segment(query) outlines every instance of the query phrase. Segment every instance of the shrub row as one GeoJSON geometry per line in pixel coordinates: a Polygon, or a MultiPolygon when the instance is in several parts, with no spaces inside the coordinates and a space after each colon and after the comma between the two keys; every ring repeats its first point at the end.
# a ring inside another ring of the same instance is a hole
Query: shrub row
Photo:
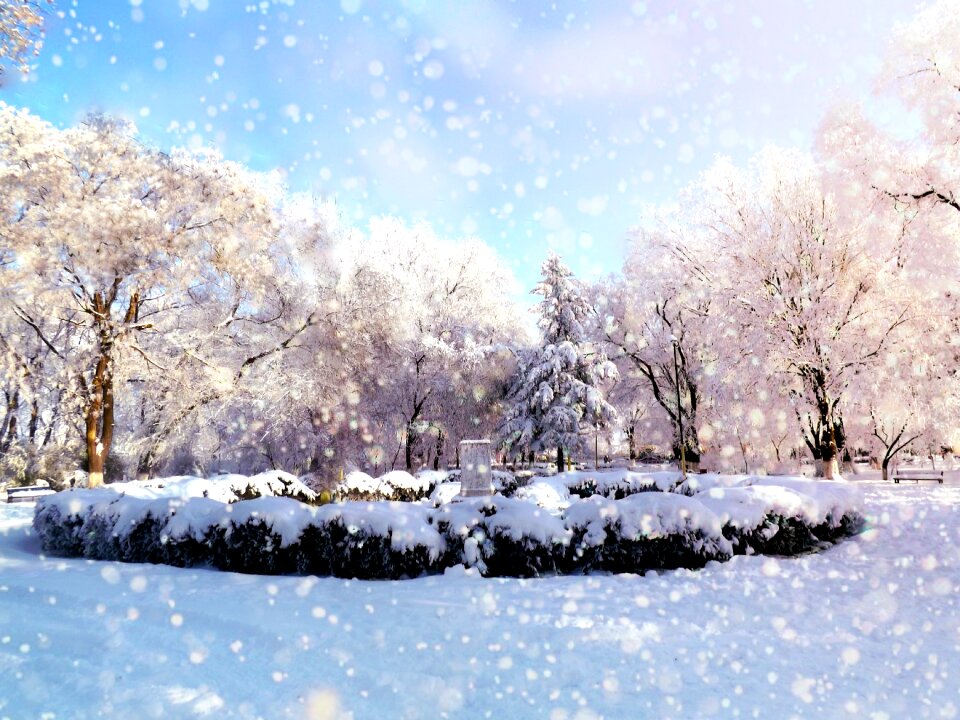
{"type": "Polygon", "coordinates": [[[352,471],[334,487],[332,495],[337,502],[359,501],[364,502],[415,502],[429,497],[444,474],[440,472],[426,472],[416,476],[401,470],[395,470],[375,478],[361,471],[352,471]]]}
{"type": "Polygon", "coordinates": [[[696,568],[740,554],[791,555],[811,551],[858,531],[863,519],[854,508],[814,518],[768,511],[747,522],[721,519],[708,500],[665,493],[643,493],[617,501],[597,496],[574,503],[559,517],[526,501],[496,496],[432,508],[422,504],[353,502],[312,508],[287,498],[264,498],[227,505],[207,498],[146,500],[113,494],[93,503],[88,490],[83,502],[71,501],[68,492],[39,501],[34,522],[45,551],[56,555],[183,566],[208,566],[230,571],[265,574],[300,574],[370,579],[392,579],[436,573],[457,565],[477,568],[483,575],[523,577],[596,571],[635,572],[683,567],[696,568]]]}
{"type": "MultiPolygon", "coordinates": [[[[430,499],[438,486],[444,483],[460,482],[461,469],[439,471],[422,471],[415,476],[403,471],[392,471],[375,478],[365,473],[358,471],[351,472],[333,488],[333,499],[341,502],[352,501],[377,502],[414,502],[430,499]]],[[[513,496],[518,488],[522,487],[530,481],[530,475],[518,475],[508,472],[495,470],[490,474],[495,491],[507,497],[513,496]]]]}

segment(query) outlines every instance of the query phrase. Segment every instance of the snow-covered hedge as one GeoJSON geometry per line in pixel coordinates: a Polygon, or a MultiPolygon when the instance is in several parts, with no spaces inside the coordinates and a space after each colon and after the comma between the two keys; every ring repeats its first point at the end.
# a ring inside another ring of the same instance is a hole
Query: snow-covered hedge
{"type": "Polygon", "coordinates": [[[446,541],[448,565],[462,565],[478,568],[482,574],[490,576],[513,576],[526,577],[566,571],[571,533],[566,528],[561,517],[526,501],[497,495],[488,498],[480,498],[441,506],[432,512],[432,520],[446,541]]]}
{"type": "Polygon", "coordinates": [[[174,497],[178,498],[205,497],[227,503],[273,496],[290,497],[310,504],[317,500],[317,494],[292,474],[277,470],[272,470],[255,475],[224,474],[208,478],[189,476],[176,476],[144,481],[110,484],[105,488],[115,493],[144,498],[174,497]]]}
{"type": "MultiPolygon", "coordinates": [[[[333,498],[339,501],[359,500],[364,501],[385,501],[408,502],[430,499],[435,504],[442,504],[434,499],[439,496],[443,501],[447,501],[459,492],[460,469],[421,471],[415,476],[403,471],[392,471],[375,478],[361,471],[350,472],[334,489],[333,498]]],[[[496,492],[511,497],[518,488],[528,480],[516,477],[512,473],[494,470],[491,476],[496,492]]]]}
{"type": "Polygon", "coordinates": [[[34,521],[45,551],[60,555],[184,566],[205,565],[233,571],[272,574],[307,574],[365,578],[399,578],[439,572],[463,564],[489,576],[521,576],[590,571],[632,572],[679,567],[700,567],[712,560],[724,561],[736,554],[805,552],[856,531],[861,521],[861,499],[858,489],[846,483],[798,479],[745,477],[733,486],[714,485],[690,496],[672,492],[641,492],[619,499],[598,496],[570,502],[563,508],[539,506],[534,492],[525,499],[499,495],[433,507],[425,503],[349,502],[312,507],[288,498],[267,497],[230,503],[208,497],[189,497],[172,493],[158,497],[116,492],[114,488],[62,492],[39,500],[34,521]]]}
{"type": "Polygon", "coordinates": [[[334,489],[333,496],[337,501],[383,501],[412,502],[429,497],[438,481],[438,473],[430,472],[414,476],[404,471],[399,470],[389,472],[379,477],[375,478],[361,471],[350,472],[334,489]]]}
{"type": "Polygon", "coordinates": [[[637,472],[623,468],[594,472],[577,471],[560,473],[551,477],[553,484],[560,483],[573,495],[585,498],[597,494],[614,499],[621,499],[634,494],[648,492],[670,492],[681,482],[681,474],[676,471],[637,472]]]}

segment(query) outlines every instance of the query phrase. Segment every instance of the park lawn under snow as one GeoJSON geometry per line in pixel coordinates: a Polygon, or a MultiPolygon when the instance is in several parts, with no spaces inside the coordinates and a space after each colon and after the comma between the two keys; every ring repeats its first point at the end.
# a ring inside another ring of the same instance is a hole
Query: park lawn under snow
{"type": "Polygon", "coordinates": [[[0,717],[477,718],[796,717],[953,717],[960,711],[960,491],[953,477],[944,486],[865,483],[868,530],[821,553],[795,558],[741,557],[700,570],[638,575],[554,577],[533,580],[487,579],[456,569],[442,576],[392,582],[242,575],[205,570],[44,558],[30,527],[33,505],[0,506],[0,717]]]}

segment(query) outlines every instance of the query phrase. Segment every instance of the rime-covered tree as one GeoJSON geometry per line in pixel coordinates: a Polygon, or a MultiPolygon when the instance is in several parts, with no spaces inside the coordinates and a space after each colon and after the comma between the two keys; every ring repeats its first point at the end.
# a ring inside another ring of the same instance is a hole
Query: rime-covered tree
{"type": "Polygon", "coordinates": [[[870,448],[875,452],[884,480],[888,479],[890,465],[900,451],[910,448],[934,451],[952,445],[960,404],[960,376],[946,336],[951,330],[928,322],[936,317],[934,313],[927,313],[911,328],[914,339],[885,353],[883,362],[856,376],[850,386],[849,431],[860,447],[870,448]]]}
{"type": "MultiPolygon", "coordinates": [[[[52,0],[0,0],[0,60],[5,59],[11,61],[22,71],[27,72],[30,58],[38,54],[42,45],[43,5],[52,4],[52,0]]],[[[0,66],[0,74],[4,70],[0,66]]]]}
{"type": "Polygon", "coordinates": [[[822,162],[830,168],[829,181],[843,208],[868,214],[880,235],[886,227],[904,226],[905,230],[896,250],[896,271],[910,288],[914,307],[909,339],[903,348],[894,348],[874,372],[858,374],[855,384],[856,428],[864,443],[881,449],[878,456],[886,476],[888,462],[910,442],[934,445],[944,441],[955,423],[943,409],[957,405],[957,365],[960,358],[960,304],[956,289],[960,265],[960,53],[960,1],[938,0],[923,7],[910,21],[897,26],[877,87],[882,93],[898,97],[918,122],[916,130],[904,138],[881,130],[860,108],[846,103],[834,108],[822,126],[818,143],[822,162]]]}
{"type": "Polygon", "coordinates": [[[543,278],[532,292],[543,297],[537,308],[542,339],[540,346],[519,351],[517,372],[508,396],[510,407],[498,434],[506,446],[540,451],[556,448],[558,469],[563,468],[564,448],[576,448],[585,428],[605,426],[616,418],[615,409],[604,399],[602,385],[616,377],[618,370],[599,347],[588,341],[585,325],[594,313],[580,285],[558,256],[551,254],[542,265],[543,278]]]}
{"type": "Polygon", "coordinates": [[[829,478],[837,471],[837,454],[845,445],[843,414],[846,389],[853,376],[882,362],[885,353],[903,337],[904,329],[920,308],[900,268],[898,251],[904,228],[896,224],[881,229],[871,222],[869,213],[848,214],[839,207],[836,196],[824,187],[821,169],[803,154],[769,148],[755,158],[747,170],[736,168],[721,160],[700,180],[704,203],[699,217],[712,242],[713,252],[701,261],[723,313],[739,330],[731,339],[747,349],[735,369],[740,385],[768,386],[771,377],[778,377],[790,394],[809,449],[829,478]]]}
{"type": "Polygon", "coordinates": [[[487,381],[496,383],[490,370],[498,350],[521,334],[513,307],[503,291],[514,283],[504,263],[490,247],[477,240],[452,241],[439,238],[425,223],[410,227],[392,217],[373,220],[367,237],[359,237],[344,253],[348,292],[362,312],[350,330],[350,342],[355,344],[353,383],[357,390],[356,420],[378,428],[375,446],[382,463],[414,470],[417,465],[443,457],[467,432],[471,435],[490,423],[481,419],[499,398],[488,392],[487,381]]]}
{"type": "Polygon", "coordinates": [[[264,281],[274,277],[272,201],[261,182],[241,167],[212,156],[180,152],[163,153],[138,142],[133,126],[110,118],[92,118],[78,126],[61,131],[29,113],[0,104],[0,241],[4,326],[31,335],[48,350],[59,386],[61,407],[79,424],[91,486],[101,482],[112,445],[119,404],[137,382],[157,373],[179,373],[179,362],[210,367],[219,376],[219,359],[209,356],[211,334],[232,333],[231,323],[216,325],[223,315],[260,321],[269,313],[264,281]]]}
{"type": "Polygon", "coordinates": [[[872,205],[877,223],[898,223],[905,217],[912,221],[910,233],[905,237],[902,250],[902,267],[929,288],[955,293],[957,272],[960,263],[960,139],[960,0],[941,0],[928,4],[909,21],[896,27],[877,87],[887,100],[897,97],[918,123],[915,131],[904,137],[879,129],[859,106],[847,102],[834,107],[822,125],[818,141],[821,159],[833,169],[834,187],[844,206],[855,208],[872,205]]]}
{"type": "MultiPolygon", "coordinates": [[[[712,394],[708,369],[714,369],[715,343],[711,305],[711,291],[697,265],[689,259],[689,244],[697,241],[693,227],[680,212],[655,213],[648,226],[634,229],[630,253],[620,280],[605,283],[606,289],[596,294],[604,316],[601,336],[623,379],[630,382],[621,384],[635,389],[634,402],[649,403],[652,410],[650,421],[658,421],[660,437],[672,438],[671,445],[679,461],[681,442],[678,430],[682,424],[684,457],[696,469],[702,451],[698,430],[705,421],[704,412],[712,394]]],[[[627,398],[619,392],[620,401],[627,398]]]]}

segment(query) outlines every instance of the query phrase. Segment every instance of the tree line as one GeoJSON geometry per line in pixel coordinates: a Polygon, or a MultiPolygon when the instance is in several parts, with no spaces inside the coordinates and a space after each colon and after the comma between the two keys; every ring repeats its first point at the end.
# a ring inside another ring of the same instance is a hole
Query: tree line
{"type": "Polygon", "coordinates": [[[22,109],[0,104],[0,379],[5,401],[0,429],[0,462],[5,476],[61,480],[72,467],[87,470],[90,481],[180,472],[253,471],[267,466],[332,475],[343,469],[436,466],[454,462],[459,439],[494,435],[507,454],[575,451],[601,430],[633,457],[644,443],[725,468],[768,469],[807,453],[829,477],[845,448],[871,447],[885,467],[903,447],[939,448],[956,442],[960,337],[957,276],[960,265],[960,108],[958,104],[960,21],[953,2],[940,2],[898,30],[886,68],[890,83],[922,128],[906,140],[878,130],[856,106],[837,107],[823,122],[814,154],[767,147],[744,168],[719,158],[669,206],[650,207],[632,231],[630,252],[621,274],[592,283],[578,281],[556,256],[547,259],[537,289],[540,339],[534,339],[510,298],[511,275],[504,260],[484,242],[440,239],[429,227],[379,217],[364,232],[343,223],[332,204],[289,193],[277,181],[208,152],[161,151],[141,141],[133,124],[95,116],[63,130],[22,109]]]}

